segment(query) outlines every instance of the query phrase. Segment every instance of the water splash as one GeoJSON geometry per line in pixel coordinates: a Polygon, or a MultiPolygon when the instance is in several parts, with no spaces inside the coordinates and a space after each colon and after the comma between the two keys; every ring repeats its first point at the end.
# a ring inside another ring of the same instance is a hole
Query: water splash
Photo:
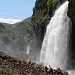
{"type": "Polygon", "coordinates": [[[30,48],[30,46],[27,46],[27,49],[26,54],[29,54],[30,48]]]}
{"type": "Polygon", "coordinates": [[[54,16],[52,17],[50,22],[48,26],[47,27],[46,32],[42,46],[40,57],[40,62],[43,63],[45,64],[43,65],[49,66],[49,65],[54,68],[56,68],[60,67],[61,69],[65,69],[66,67],[67,58],[68,44],[68,38],[69,24],[69,20],[70,20],[67,15],[68,7],[68,3],[70,2],[67,1],[61,5],[56,11],[54,16]]]}

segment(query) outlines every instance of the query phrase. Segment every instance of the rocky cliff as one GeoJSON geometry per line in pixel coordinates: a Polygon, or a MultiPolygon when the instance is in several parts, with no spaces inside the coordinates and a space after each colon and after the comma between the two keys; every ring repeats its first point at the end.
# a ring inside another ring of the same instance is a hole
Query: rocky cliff
{"type": "MultiPolygon", "coordinates": [[[[71,49],[72,47],[71,51],[72,49],[71,53],[72,53],[71,59],[74,60],[75,60],[75,0],[69,0],[69,8],[68,15],[70,18],[72,22],[72,28],[71,41],[71,49]]],[[[72,65],[73,64],[75,63],[73,60],[72,65]]],[[[74,66],[75,65],[73,65],[73,66],[74,66]]]]}
{"type": "Polygon", "coordinates": [[[63,1],[61,0],[62,1],[58,0],[36,0],[35,7],[33,9],[32,21],[35,32],[35,35],[36,37],[41,39],[42,40],[43,39],[46,28],[47,24],[49,23],[50,19],[53,15],[53,12],[56,7],[58,4],[59,3],[63,1]]]}

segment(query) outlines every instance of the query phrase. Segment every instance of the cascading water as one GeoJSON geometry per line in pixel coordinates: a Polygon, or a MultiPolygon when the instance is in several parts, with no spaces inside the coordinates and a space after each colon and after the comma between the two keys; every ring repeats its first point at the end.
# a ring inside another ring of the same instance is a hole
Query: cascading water
{"type": "Polygon", "coordinates": [[[27,46],[27,49],[26,54],[29,54],[30,48],[30,46],[27,46]]]}
{"type": "Polygon", "coordinates": [[[65,69],[66,67],[67,57],[68,47],[68,43],[69,37],[68,39],[69,27],[69,22],[70,20],[67,15],[68,7],[68,3],[70,2],[67,1],[61,5],[56,11],[54,16],[52,17],[50,22],[48,26],[47,27],[46,32],[42,46],[41,52],[40,55],[40,62],[43,63],[45,64],[43,65],[49,66],[49,65],[53,68],[59,68],[60,66],[61,69],[65,69]]]}

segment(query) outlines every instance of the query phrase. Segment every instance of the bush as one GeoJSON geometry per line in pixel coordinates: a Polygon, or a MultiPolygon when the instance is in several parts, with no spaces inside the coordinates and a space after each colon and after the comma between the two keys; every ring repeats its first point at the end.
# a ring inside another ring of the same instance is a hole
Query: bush
{"type": "Polygon", "coordinates": [[[0,75],[5,75],[5,73],[1,68],[0,71],[0,75]]]}
{"type": "Polygon", "coordinates": [[[51,14],[52,8],[53,8],[52,1],[53,0],[48,0],[47,2],[48,10],[48,14],[51,14]]]}
{"type": "Polygon", "coordinates": [[[60,1],[61,0],[48,0],[47,2],[48,10],[48,14],[51,15],[52,15],[53,7],[57,5],[60,1]]]}

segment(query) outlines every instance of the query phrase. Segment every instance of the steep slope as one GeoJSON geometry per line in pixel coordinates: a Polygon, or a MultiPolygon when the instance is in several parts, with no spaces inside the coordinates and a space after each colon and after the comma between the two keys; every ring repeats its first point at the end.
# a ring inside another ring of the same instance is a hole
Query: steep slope
{"type": "Polygon", "coordinates": [[[31,18],[28,18],[26,19],[21,22],[20,22],[13,24],[0,23],[0,51],[1,51],[13,57],[21,59],[25,59],[26,55],[25,57],[26,53],[27,47],[33,36],[33,32],[31,24],[31,18]],[[17,57],[16,55],[17,53],[17,57]]]}
{"type": "Polygon", "coordinates": [[[4,25],[8,25],[4,23],[0,23],[0,51],[4,52],[10,55],[12,55],[12,51],[13,53],[12,49],[13,51],[12,46],[13,43],[11,39],[12,38],[14,37],[14,33],[12,31],[8,30],[8,28],[4,25]],[[12,42],[12,43],[11,44],[11,42],[12,42]]]}

